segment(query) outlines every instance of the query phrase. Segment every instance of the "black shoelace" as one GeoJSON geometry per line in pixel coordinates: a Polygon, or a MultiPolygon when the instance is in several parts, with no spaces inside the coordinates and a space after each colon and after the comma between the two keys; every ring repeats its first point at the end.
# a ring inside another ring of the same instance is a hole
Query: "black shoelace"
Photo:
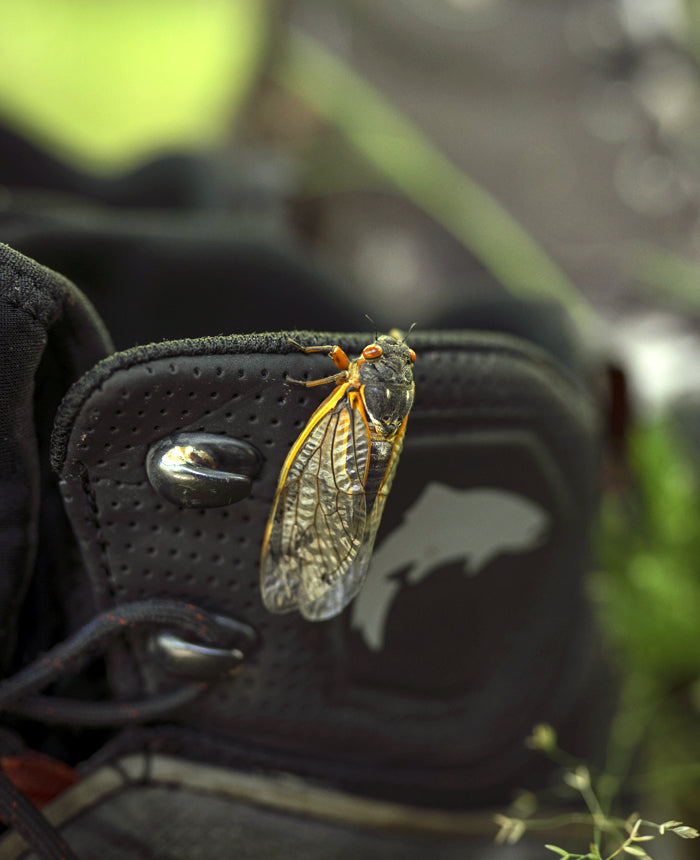
{"type": "MultiPolygon", "coordinates": [[[[55,646],[14,675],[0,682],[0,710],[47,723],[62,723],[77,726],[116,726],[147,722],[161,717],[194,700],[207,689],[208,681],[181,682],[172,690],[135,702],[91,702],[39,695],[39,691],[69,672],[75,672],[101,653],[111,640],[134,628],[166,629],[195,642],[224,650],[231,647],[231,632],[210,614],[194,605],[174,600],[150,599],[125,604],[114,610],[101,613],[61,643],[55,646]]],[[[76,856],[45,817],[0,769],[0,818],[19,833],[42,860],[77,860],[76,856]]]]}

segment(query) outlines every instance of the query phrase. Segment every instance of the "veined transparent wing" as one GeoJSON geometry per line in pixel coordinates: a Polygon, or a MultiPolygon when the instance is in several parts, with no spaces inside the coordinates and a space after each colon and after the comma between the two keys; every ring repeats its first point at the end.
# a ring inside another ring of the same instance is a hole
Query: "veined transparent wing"
{"type": "Polygon", "coordinates": [[[307,599],[303,593],[299,593],[299,609],[303,616],[311,620],[321,620],[335,616],[358,594],[366,577],[376,537],[387,498],[392,485],[405,435],[406,419],[393,442],[386,440],[373,440],[369,473],[374,472],[378,473],[376,479],[379,485],[374,503],[365,519],[364,531],[358,552],[341,577],[317,596],[307,599]]]}
{"type": "Polygon", "coordinates": [[[370,465],[371,441],[364,410],[357,407],[358,397],[352,406],[345,385],[340,385],[318,408],[290,452],[283,467],[263,546],[261,569],[262,596],[266,607],[274,613],[299,609],[306,617],[316,620],[337,614],[340,609],[334,608],[341,599],[341,609],[352,595],[346,597],[342,581],[349,573],[353,581],[357,576],[353,568],[361,560],[366,571],[369,556],[366,552],[367,510],[365,487],[370,465]]]}

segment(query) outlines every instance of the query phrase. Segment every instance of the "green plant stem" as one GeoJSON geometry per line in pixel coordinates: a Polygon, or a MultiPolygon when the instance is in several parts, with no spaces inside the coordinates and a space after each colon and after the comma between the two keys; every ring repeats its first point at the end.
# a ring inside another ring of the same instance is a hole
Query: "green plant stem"
{"type": "Polygon", "coordinates": [[[587,328],[595,321],[595,312],[567,276],[497,200],[456,166],[409,120],[389,104],[378,91],[314,40],[298,32],[291,32],[286,57],[272,74],[278,82],[336,128],[383,177],[460,241],[506,289],[517,295],[553,299],[564,303],[582,327],[587,328]]]}

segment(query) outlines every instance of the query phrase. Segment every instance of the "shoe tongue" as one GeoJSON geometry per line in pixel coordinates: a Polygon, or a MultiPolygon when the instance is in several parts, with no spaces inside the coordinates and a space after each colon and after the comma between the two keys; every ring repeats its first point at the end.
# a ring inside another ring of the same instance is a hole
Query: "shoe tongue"
{"type": "Polygon", "coordinates": [[[26,597],[31,582],[39,591],[61,563],[64,533],[63,522],[46,523],[48,512],[61,507],[57,492],[45,469],[54,414],[63,395],[76,378],[110,351],[111,345],[102,323],[84,295],[63,277],[0,243],[0,440],[0,481],[2,485],[2,505],[0,509],[0,540],[4,570],[0,582],[0,662],[3,672],[11,666],[16,647],[24,660],[50,644],[56,617],[40,625],[18,623],[19,606],[25,606],[28,618],[41,617],[43,608],[30,603],[35,594],[26,597]],[[51,557],[55,547],[62,548],[51,557]]]}
{"type": "MultiPolygon", "coordinates": [[[[461,792],[490,778],[478,764],[484,757],[512,756],[536,720],[566,720],[585,681],[582,640],[571,632],[584,613],[579,593],[588,527],[594,507],[597,448],[594,409],[584,393],[545,353],[516,338],[478,333],[414,333],[416,398],[364,590],[339,618],[311,624],[295,613],[276,617],[264,609],[259,592],[259,555],[280,469],[293,443],[327,390],[293,387],[285,379],[328,376],[328,358],[294,352],[283,335],[236,337],[163,343],[116,354],[83,380],[66,400],[57,421],[64,443],[58,465],[66,507],[80,542],[86,569],[80,592],[96,609],[153,596],[181,598],[251,625],[261,637],[260,649],[235,678],[221,681],[205,702],[174,717],[190,727],[279,751],[279,761],[305,751],[306,761],[385,762],[366,777],[378,793],[384,781],[410,793],[410,778],[397,779],[396,769],[423,768],[420,783],[423,798],[454,784],[461,792]],[[161,496],[150,482],[145,466],[152,446],[182,432],[236,439],[258,450],[262,464],[245,499],[222,507],[184,507],[161,496]],[[566,664],[577,681],[558,685],[566,664]]],[[[127,698],[174,682],[151,657],[145,638],[135,638],[112,655],[114,694],[127,698]]],[[[366,343],[360,336],[318,334],[299,341],[340,345],[354,358],[366,343]]],[[[342,765],[334,773],[342,783],[342,765]]]]}

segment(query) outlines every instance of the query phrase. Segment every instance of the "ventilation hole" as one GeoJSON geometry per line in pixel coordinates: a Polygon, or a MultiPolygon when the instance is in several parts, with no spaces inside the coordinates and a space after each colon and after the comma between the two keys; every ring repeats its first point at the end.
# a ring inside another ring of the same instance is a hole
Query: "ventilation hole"
{"type": "Polygon", "coordinates": [[[215,372],[218,377],[222,376],[224,372],[223,373],[223,368],[219,367],[217,367],[215,372]]]}
{"type": "Polygon", "coordinates": [[[152,557],[156,555],[157,551],[155,547],[151,546],[148,546],[146,550],[146,554],[152,557]]]}
{"type": "Polygon", "coordinates": [[[145,391],[142,396],[143,396],[144,400],[148,400],[151,399],[152,395],[152,392],[148,391],[145,391]]]}
{"type": "Polygon", "coordinates": [[[168,551],[168,555],[173,558],[176,558],[180,556],[180,550],[176,548],[172,548],[168,551]]]}
{"type": "Polygon", "coordinates": [[[273,447],[275,444],[274,440],[270,439],[266,439],[264,442],[264,444],[268,447],[273,447]]]}
{"type": "Polygon", "coordinates": [[[170,363],[168,366],[169,371],[174,374],[174,373],[178,372],[176,370],[176,367],[174,363],[170,363]]]}
{"type": "Polygon", "coordinates": [[[281,423],[279,418],[275,417],[274,417],[270,420],[270,424],[273,426],[277,426],[281,423]]]}
{"type": "Polygon", "coordinates": [[[196,399],[197,395],[196,392],[192,391],[191,390],[188,394],[188,398],[191,399],[196,399]]]}
{"type": "Polygon", "coordinates": [[[241,379],[245,378],[246,373],[244,368],[239,368],[237,374],[238,378],[241,379]]]}
{"type": "Polygon", "coordinates": [[[257,401],[261,401],[263,397],[262,393],[257,393],[254,398],[256,402],[257,401]]]}
{"type": "Polygon", "coordinates": [[[241,395],[237,392],[233,392],[230,397],[231,400],[237,400],[240,396],[241,395]]]}
{"type": "Polygon", "coordinates": [[[284,405],[286,402],[286,395],[285,397],[284,395],[277,398],[277,403],[281,405],[284,405]]]}
{"type": "Polygon", "coordinates": [[[201,371],[199,367],[194,367],[192,371],[192,372],[195,377],[199,377],[201,375],[201,371]]]}
{"type": "Polygon", "coordinates": [[[165,397],[168,398],[169,398],[173,397],[173,393],[174,394],[172,390],[166,390],[165,393],[165,397]]]}
{"type": "Polygon", "coordinates": [[[186,417],[184,416],[188,416],[191,414],[191,410],[187,409],[182,409],[180,412],[181,416],[186,417]]]}
{"type": "Polygon", "coordinates": [[[257,423],[258,419],[258,416],[254,414],[249,416],[249,422],[252,423],[257,423]]]}
{"type": "Polygon", "coordinates": [[[153,368],[149,365],[147,365],[146,364],[145,369],[147,373],[152,375],[154,372],[153,368]]]}
{"type": "Polygon", "coordinates": [[[210,391],[209,397],[212,399],[218,399],[219,397],[220,396],[218,391],[212,391],[211,393],[210,391]]]}
{"type": "Polygon", "coordinates": [[[268,377],[269,376],[269,372],[267,369],[263,368],[260,372],[260,376],[264,379],[268,377]]]}

